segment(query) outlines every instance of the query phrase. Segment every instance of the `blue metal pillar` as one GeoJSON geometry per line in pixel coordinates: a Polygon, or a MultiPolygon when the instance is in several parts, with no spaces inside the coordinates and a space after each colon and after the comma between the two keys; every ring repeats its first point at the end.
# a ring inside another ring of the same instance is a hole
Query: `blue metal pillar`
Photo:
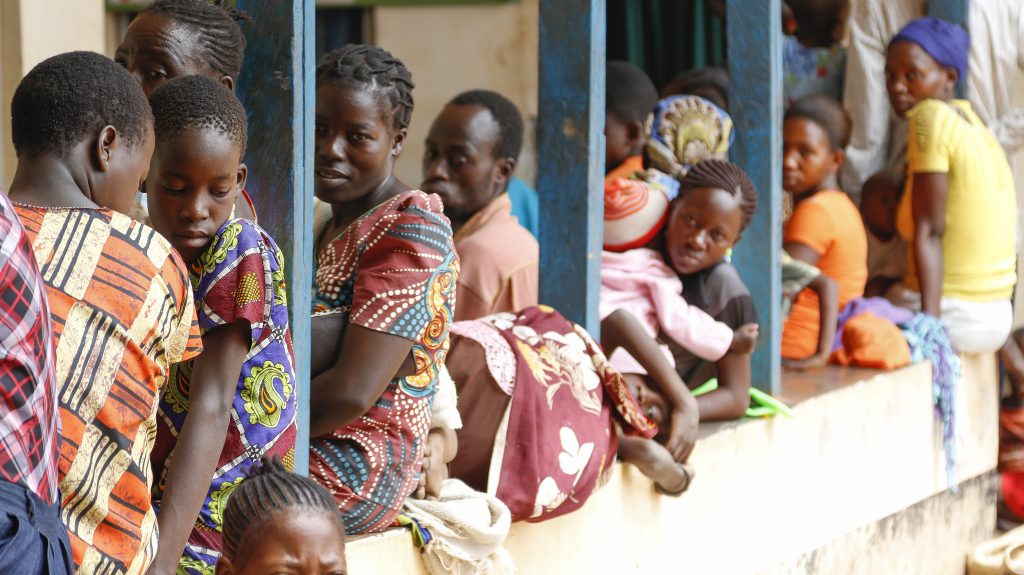
{"type": "MultiPolygon", "coordinates": [[[[969,30],[969,12],[970,0],[929,0],[928,7],[928,11],[929,15],[962,25],[969,30]]],[[[961,98],[966,98],[968,93],[968,78],[964,78],[957,86],[957,95],[961,98]]]]}
{"type": "Polygon", "coordinates": [[[781,158],[782,94],[782,35],[779,17],[781,10],[780,0],[739,1],[727,0],[727,32],[730,81],[730,113],[733,119],[736,138],[730,153],[731,159],[746,171],[758,189],[758,205],[756,215],[736,248],[733,261],[751,291],[759,316],[761,337],[752,359],[752,384],[760,390],[777,393],[781,383],[781,330],[780,313],[781,291],[781,158]]]}
{"type": "Polygon", "coordinates": [[[970,0],[929,0],[928,5],[928,14],[952,22],[961,24],[967,27],[969,18],[968,12],[970,0]]]}
{"type": "Polygon", "coordinates": [[[306,474],[308,468],[309,412],[310,317],[313,256],[313,194],[312,171],[307,168],[313,157],[313,119],[315,84],[315,0],[238,0],[238,6],[253,19],[242,26],[248,43],[245,64],[237,91],[249,115],[249,141],[245,160],[249,170],[248,190],[253,196],[260,223],[277,241],[284,255],[297,375],[298,411],[295,471],[306,474]]]}
{"type": "Polygon", "coordinates": [[[598,304],[603,226],[604,128],[605,97],[606,0],[543,0],[539,8],[539,111],[537,141],[538,188],[542,209],[540,213],[540,238],[541,254],[540,301],[557,309],[569,319],[581,325],[597,338],[599,334],[598,304]]]}

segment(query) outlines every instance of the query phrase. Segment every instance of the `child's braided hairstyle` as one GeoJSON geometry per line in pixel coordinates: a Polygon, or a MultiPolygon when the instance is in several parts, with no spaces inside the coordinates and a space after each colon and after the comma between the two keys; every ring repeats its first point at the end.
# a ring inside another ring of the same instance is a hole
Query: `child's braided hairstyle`
{"type": "Polygon", "coordinates": [[[721,189],[736,198],[740,205],[742,217],[739,235],[746,229],[753,217],[757,206],[757,190],[747,175],[739,166],[724,160],[709,159],[695,164],[683,178],[680,182],[680,196],[685,195],[687,191],[699,188],[721,189]]]}
{"type": "Polygon", "coordinates": [[[186,27],[195,32],[201,58],[217,73],[229,76],[237,82],[243,63],[246,40],[237,22],[250,19],[244,12],[228,7],[226,0],[159,0],[143,9],[140,13],[154,13],[163,15],[173,22],[186,27]]]}
{"type": "Polygon", "coordinates": [[[344,537],[344,526],[336,502],[326,489],[309,478],[292,473],[277,459],[263,458],[231,494],[223,512],[223,553],[229,559],[233,559],[253,528],[277,514],[288,510],[305,509],[321,512],[335,520],[344,537]]]}
{"type": "Polygon", "coordinates": [[[359,44],[351,44],[342,48],[334,50],[323,56],[316,67],[316,81],[318,86],[330,82],[374,88],[387,97],[393,114],[393,129],[397,130],[409,128],[414,105],[412,91],[415,87],[411,74],[402,61],[381,48],[359,44]]]}

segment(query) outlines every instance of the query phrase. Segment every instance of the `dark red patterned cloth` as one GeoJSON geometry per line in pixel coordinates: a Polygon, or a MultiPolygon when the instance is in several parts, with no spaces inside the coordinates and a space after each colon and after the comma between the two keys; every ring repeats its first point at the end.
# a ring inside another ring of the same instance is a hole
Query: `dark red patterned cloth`
{"type": "Polygon", "coordinates": [[[10,482],[24,485],[49,504],[57,501],[58,414],[56,400],[56,382],[53,367],[53,346],[52,329],[45,289],[32,253],[31,243],[6,195],[0,191],[0,477],[10,482]]]}
{"type": "MultiPolygon", "coordinates": [[[[613,421],[618,422],[625,434],[651,439],[657,432],[657,426],[645,416],[619,373],[612,368],[599,346],[587,332],[547,306],[537,306],[512,314],[502,313],[482,318],[475,322],[495,329],[507,342],[515,362],[515,385],[510,406],[498,429],[492,455],[488,489],[510,509],[513,521],[543,521],[577,510],[604,483],[616,457],[618,439],[613,421]]],[[[455,329],[466,336],[463,326],[471,322],[460,322],[455,329]]]]}
{"type": "Polygon", "coordinates": [[[310,439],[310,476],[329,490],[338,502],[349,535],[381,531],[392,524],[418,483],[423,449],[431,422],[431,403],[449,345],[448,335],[455,304],[459,262],[452,240],[452,231],[439,196],[411,190],[393,198],[368,211],[318,253],[314,273],[314,312],[334,311],[348,313],[348,323],[411,340],[416,369],[414,375],[393,379],[372,407],[358,419],[328,435],[310,439]]]}

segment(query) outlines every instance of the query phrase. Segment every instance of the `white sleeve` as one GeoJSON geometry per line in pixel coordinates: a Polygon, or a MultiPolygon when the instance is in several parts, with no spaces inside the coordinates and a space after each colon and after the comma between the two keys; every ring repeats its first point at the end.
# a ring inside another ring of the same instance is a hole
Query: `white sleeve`
{"type": "Polygon", "coordinates": [[[861,187],[868,178],[885,167],[890,125],[890,106],[885,83],[886,40],[881,30],[882,22],[875,2],[856,2],[851,13],[844,93],[844,104],[850,114],[852,122],[852,133],[841,175],[842,188],[853,197],[859,199],[861,187]]]}
{"type": "Polygon", "coordinates": [[[446,428],[454,431],[462,428],[462,421],[457,406],[457,393],[454,382],[446,367],[442,366],[438,375],[438,389],[432,403],[432,413],[431,428],[446,428]]]}
{"type": "MultiPolygon", "coordinates": [[[[1024,107],[1017,107],[991,122],[989,126],[1007,155],[1011,156],[1024,146],[1024,107]]],[[[1017,50],[1017,72],[1024,72],[1024,36],[1024,9],[1018,8],[1016,25],[1010,27],[1014,35],[1013,40],[1008,39],[1006,46],[1014,46],[1017,50]]],[[[1003,80],[1008,83],[1008,89],[1013,90],[1016,83],[1014,78],[1008,78],[1003,80]]]]}

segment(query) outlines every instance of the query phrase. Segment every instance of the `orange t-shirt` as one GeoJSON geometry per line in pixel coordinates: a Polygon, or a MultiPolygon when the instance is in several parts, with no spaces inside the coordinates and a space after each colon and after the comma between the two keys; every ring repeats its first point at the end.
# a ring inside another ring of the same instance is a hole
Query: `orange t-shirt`
{"type": "MultiPolygon", "coordinates": [[[[867,279],[867,242],[865,229],[858,209],[844,192],[827,190],[819,192],[797,204],[784,232],[784,243],[801,243],[819,254],[818,269],[837,283],[839,291],[839,309],[852,300],[862,297],[867,279]]],[[[817,349],[820,321],[818,296],[812,291],[806,288],[797,298],[783,329],[782,356],[788,359],[804,359],[814,354],[817,349]]]]}

